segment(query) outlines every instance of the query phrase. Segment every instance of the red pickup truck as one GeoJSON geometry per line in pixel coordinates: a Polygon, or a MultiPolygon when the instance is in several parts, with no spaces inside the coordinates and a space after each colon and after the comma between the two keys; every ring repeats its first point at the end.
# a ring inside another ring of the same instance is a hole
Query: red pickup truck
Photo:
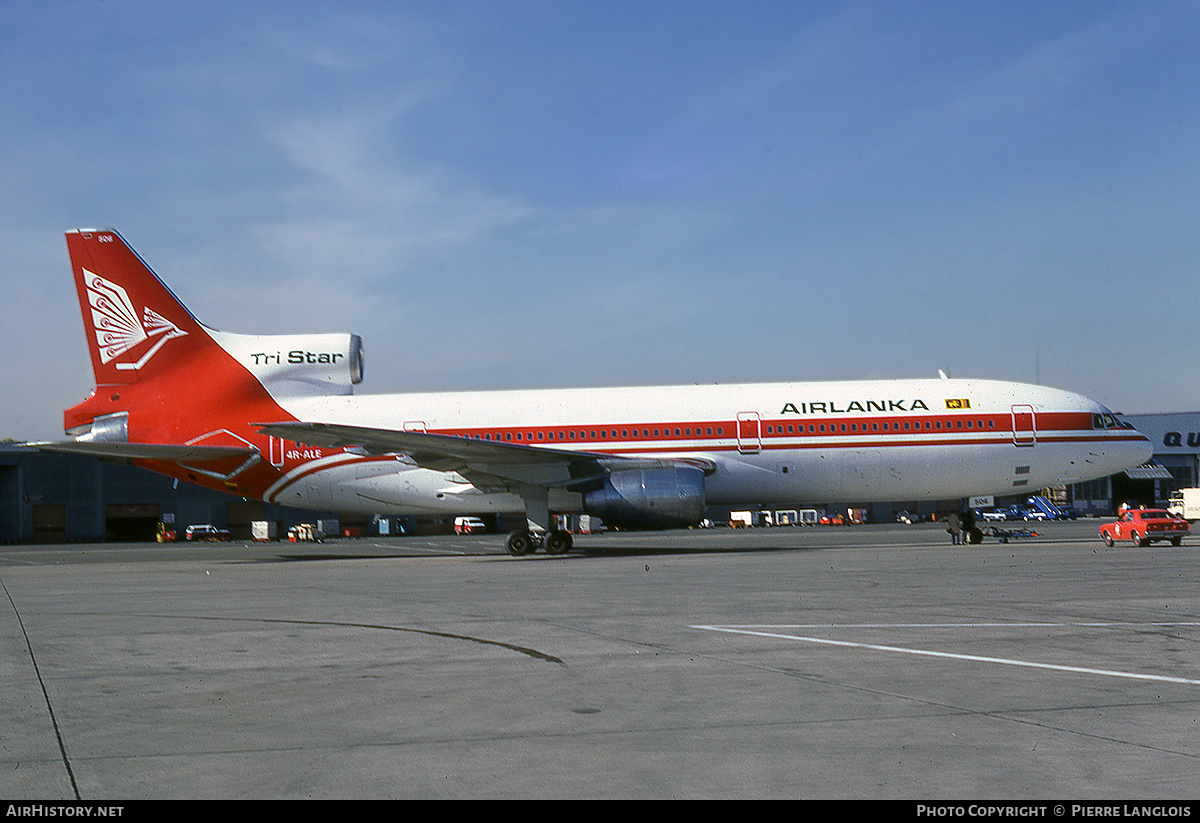
{"type": "Polygon", "coordinates": [[[1145,546],[1154,541],[1169,540],[1174,545],[1180,545],[1182,537],[1190,533],[1190,527],[1187,521],[1177,517],[1164,510],[1158,509],[1128,509],[1121,512],[1116,521],[1102,525],[1099,531],[1100,536],[1109,547],[1117,541],[1129,539],[1135,546],[1145,546]]]}

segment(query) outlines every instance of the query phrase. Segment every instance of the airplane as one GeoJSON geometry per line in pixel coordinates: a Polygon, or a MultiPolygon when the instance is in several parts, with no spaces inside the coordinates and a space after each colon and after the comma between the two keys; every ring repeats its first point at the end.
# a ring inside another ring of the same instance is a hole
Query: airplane
{"type": "Polygon", "coordinates": [[[562,553],[572,549],[572,535],[558,527],[557,513],[588,513],[614,528],[659,529],[695,526],[709,505],[796,506],[799,502],[927,500],[1010,494],[1105,476],[1146,462],[1153,452],[1149,440],[1100,404],[1068,391],[1014,382],[949,378],[756,384],[356,395],[353,388],[363,380],[363,346],[356,334],[249,335],[218,331],[201,324],[114,229],[75,229],[65,233],[96,385],[85,401],[63,411],[67,442],[38,444],[41,448],[122,460],[187,482],[249,498],[311,510],[386,516],[526,514],[505,544],[509,554],[562,553]]]}

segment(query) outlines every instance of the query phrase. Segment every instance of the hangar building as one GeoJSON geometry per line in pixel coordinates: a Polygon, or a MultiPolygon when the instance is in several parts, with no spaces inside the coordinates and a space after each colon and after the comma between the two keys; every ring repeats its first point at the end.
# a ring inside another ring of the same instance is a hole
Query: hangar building
{"type": "Polygon", "coordinates": [[[235,539],[249,539],[252,520],[273,521],[282,535],[290,526],[330,516],[240,498],[176,481],[137,467],[76,455],[45,453],[18,444],[0,443],[0,542],[155,541],[159,522],[173,523],[181,538],[186,525],[208,523],[229,529],[235,539]]]}

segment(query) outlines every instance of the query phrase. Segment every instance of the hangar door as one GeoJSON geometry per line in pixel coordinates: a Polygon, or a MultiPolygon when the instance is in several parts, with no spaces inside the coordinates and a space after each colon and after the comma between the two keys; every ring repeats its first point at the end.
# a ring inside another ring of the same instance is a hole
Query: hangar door
{"type": "Polygon", "coordinates": [[[105,530],[106,540],[116,542],[154,542],[157,536],[157,526],[160,516],[160,508],[158,504],[108,504],[106,508],[105,530]]]}
{"type": "Polygon", "coordinates": [[[37,504],[32,507],[33,527],[33,538],[35,542],[44,543],[63,542],[66,538],[66,505],[37,504]]]}

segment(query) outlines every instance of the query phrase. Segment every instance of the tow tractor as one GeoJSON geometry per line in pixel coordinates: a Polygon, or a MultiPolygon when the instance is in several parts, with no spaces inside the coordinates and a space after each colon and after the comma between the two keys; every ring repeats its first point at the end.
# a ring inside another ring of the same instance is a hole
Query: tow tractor
{"type": "Polygon", "coordinates": [[[1011,540],[1039,537],[1038,533],[1027,528],[1005,529],[993,526],[984,529],[984,534],[996,538],[1002,543],[1007,543],[1011,540]]]}

